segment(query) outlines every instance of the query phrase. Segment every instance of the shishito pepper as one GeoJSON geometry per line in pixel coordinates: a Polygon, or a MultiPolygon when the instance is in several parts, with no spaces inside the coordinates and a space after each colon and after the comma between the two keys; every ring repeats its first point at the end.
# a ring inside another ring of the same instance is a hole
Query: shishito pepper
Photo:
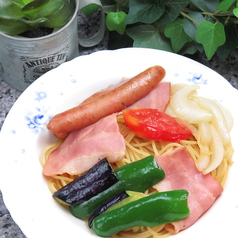
{"type": "Polygon", "coordinates": [[[165,175],[163,169],[159,167],[155,160],[154,156],[149,156],[143,159],[123,166],[114,171],[119,181],[117,182],[107,189],[86,201],[76,205],[69,207],[70,212],[75,216],[79,218],[86,218],[90,216],[93,212],[96,209],[103,203],[110,199],[112,197],[118,194],[123,191],[128,190],[140,192],[144,192],[155,184],[159,182],[164,179],[165,175]]]}
{"type": "Polygon", "coordinates": [[[138,226],[145,226],[149,227],[156,226],[177,221],[181,220],[189,216],[190,212],[187,203],[188,192],[185,190],[174,190],[172,191],[162,192],[151,195],[137,200],[129,203],[119,208],[104,213],[96,217],[93,221],[93,229],[98,236],[107,237],[111,236],[127,228],[138,226]]]}

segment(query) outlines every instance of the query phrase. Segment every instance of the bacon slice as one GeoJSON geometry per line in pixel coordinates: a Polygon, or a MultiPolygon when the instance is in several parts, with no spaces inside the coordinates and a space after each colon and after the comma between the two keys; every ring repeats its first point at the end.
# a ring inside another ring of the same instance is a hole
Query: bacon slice
{"type": "Polygon", "coordinates": [[[71,132],[62,144],[55,150],[51,153],[49,158],[45,166],[43,171],[44,175],[49,176],[53,176],[59,174],[67,173],[72,175],[75,174],[80,174],[84,172],[90,168],[100,160],[106,157],[109,162],[114,162],[120,160],[124,158],[125,150],[125,142],[123,136],[120,134],[119,129],[117,122],[116,115],[112,114],[87,127],[71,132]]]}
{"type": "Polygon", "coordinates": [[[147,108],[156,109],[162,112],[164,112],[169,102],[170,98],[171,83],[169,82],[160,82],[151,92],[144,97],[128,107],[129,108],[147,108]]]}
{"type": "Polygon", "coordinates": [[[186,189],[189,193],[188,201],[188,205],[190,210],[190,216],[180,221],[172,223],[166,227],[173,235],[189,227],[198,220],[198,218],[208,210],[213,204],[219,195],[222,193],[223,189],[219,182],[214,178],[210,174],[204,175],[197,169],[193,160],[187,151],[185,147],[181,147],[163,155],[156,156],[156,160],[159,166],[164,170],[166,175],[164,180],[154,186],[158,191],[166,191],[180,189],[186,189]]]}

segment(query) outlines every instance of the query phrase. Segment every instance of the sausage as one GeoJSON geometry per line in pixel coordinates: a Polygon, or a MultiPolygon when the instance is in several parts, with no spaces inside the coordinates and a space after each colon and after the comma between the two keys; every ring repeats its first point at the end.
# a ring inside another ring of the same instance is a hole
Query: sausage
{"type": "Polygon", "coordinates": [[[156,87],[159,82],[164,78],[165,74],[165,69],[160,66],[154,66],[149,68],[117,87],[105,93],[103,93],[94,99],[86,101],[86,102],[56,115],[51,119],[47,125],[47,128],[54,133],[55,136],[61,139],[65,138],[69,132],[79,129],[94,123],[104,117],[122,110],[148,94],[152,90],[156,87]]]}
{"type": "Polygon", "coordinates": [[[81,104],[86,103],[87,103],[94,100],[98,97],[103,96],[101,95],[106,94],[108,93],[114,89],[118,87],[127,81],[123,81],[115,85],[109,85],[107,88],[97,92],[93,94],[87,98],[83,101],[82,100],[81,104]]]}
{"type": "MultiPolygon", "coordinates": [[[[87,103],[94,100],[99,97],[111,91],[117,87],[118,87],[127,81],[122,81],[124,82],[120,82],[120,83],[115,85],[111,85],[105,89],[102,90],[95,93],[91,95],[79,104],[81,105],[85,103],[87,103]]],[[[55,136],[60,139],[63,139],[67,137],[69,132],[63,132],[61,133],[54,133],[55,136]]]]}

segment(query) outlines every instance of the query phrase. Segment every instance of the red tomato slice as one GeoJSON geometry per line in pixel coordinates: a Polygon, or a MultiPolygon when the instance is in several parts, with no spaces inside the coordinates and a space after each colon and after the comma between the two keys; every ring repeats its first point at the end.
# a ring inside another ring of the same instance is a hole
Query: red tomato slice
{"type": "Polygon", "coordinates": [[[187,127],[177,122],[175,118],[165,113],[161,112],[156,109],[146,109],[127,109],[122,111],[125,122],[129,129],[139,136],[146,139],[160,141],[179,142],[180,140],[184,140],[188,138],[192,133],[187,127]]]}

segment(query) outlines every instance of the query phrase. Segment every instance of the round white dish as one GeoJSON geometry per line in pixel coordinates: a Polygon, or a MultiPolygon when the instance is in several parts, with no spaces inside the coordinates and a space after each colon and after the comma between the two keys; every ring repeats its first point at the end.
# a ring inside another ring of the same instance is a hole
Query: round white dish
{"type": "Polygon", "coordinates": [[[206,213],[191,227],[175,236],[177,238],[224,237],[238,237],[237,225],[238,217],[238,165],[237,161],[238,139],[238,113],[236,103],[238,99],[238,91],[234,88],[221,76],[209,68],[182,56],[158,50],[130,48],[111,51],[100,51],[87,56],[81,56],[45,74],[28,87],[16,102],[10,111],[5,121],[0,134],[0,185],[5,203],[13,218],[28,238],[49,238],[82,237],[86,238],[97,237],[86,226],[84,222],[74,217],[54,200],[49,191],[45,180],[42,174],[42,170],[39,160],[40,153],[48,144],[52,143],[55,139],[45,126],[51,117],[57,113],[77,105],[85,98],[94,92],[118,82],[123,78],[129,78],[154,65],[162,65],[167,72],[164,81],[175,83],[200,84],[199,94],[222,102],[231,112],[234,118],[234,126],[231,133],[232,141],[235,152],[233,157],[234,163],[231,167],[228,179],[223,193],[210,210],[206,213]]]}

